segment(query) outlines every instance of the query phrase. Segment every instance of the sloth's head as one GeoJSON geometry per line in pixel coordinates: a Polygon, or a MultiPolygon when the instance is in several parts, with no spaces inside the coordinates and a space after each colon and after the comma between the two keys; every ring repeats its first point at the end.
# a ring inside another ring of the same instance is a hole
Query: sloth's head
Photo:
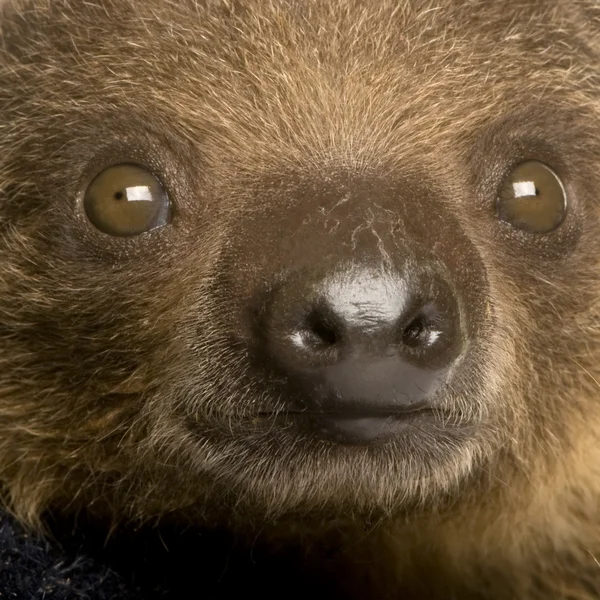
{"type": "Polygon", "coordinates": [[[101,502],[102,510],[149,515],[209,503],[272,515],[297,511],[392,511],[482,487],[482,472],[497,478],[513,471],[541,477],[558,453],[574,452],[600,421],[597,387],[600,333],[598,326],[600,145],[599,62],[591,24],[595,8],[541,0],[521,23],[521,3],[414,2],[164,2],[149,0],[90,3],[62,0],[5,6],[0,25],[0,473],[9,503],[26,517],[51,504],[101,502]]]}

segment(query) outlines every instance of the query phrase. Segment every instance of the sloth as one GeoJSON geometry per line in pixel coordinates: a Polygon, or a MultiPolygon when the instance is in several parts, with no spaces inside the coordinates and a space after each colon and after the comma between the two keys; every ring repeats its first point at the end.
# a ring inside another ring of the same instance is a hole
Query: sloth
{"type": "MultiPolygon", "coordinates": [[[[591,599],[600,595],[600,6],[595,0],[470,0],[93,0],[7,0],[0,12],[0,504],[30,530],[44,531],[49,518],[90,519],[105,533],[138,528],[228,532],[250,555],[254,544],[289,560],[287,586],[326,590],[330,598],[591,599]]],[[[211,572],[188,555],[199,598],[211,572]]]]}

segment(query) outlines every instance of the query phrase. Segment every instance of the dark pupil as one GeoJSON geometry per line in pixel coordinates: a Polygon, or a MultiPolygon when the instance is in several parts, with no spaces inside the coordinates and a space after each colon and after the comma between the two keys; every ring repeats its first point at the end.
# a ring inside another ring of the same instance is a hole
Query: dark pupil
{"type": "Polygon", "coordinates": [[[114,198],[117,200],[122,200],[124,196],[124,193],[121,191],[119,191],[115,193],[114,198]]]}

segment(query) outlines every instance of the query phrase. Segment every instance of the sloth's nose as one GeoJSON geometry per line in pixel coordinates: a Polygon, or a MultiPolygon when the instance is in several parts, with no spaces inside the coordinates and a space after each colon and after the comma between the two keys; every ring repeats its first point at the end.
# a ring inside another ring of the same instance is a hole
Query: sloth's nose
{"type": "Polygon", "coordinates": [[[459,357],[464,344],[461,323],[460,302],[451,286],[435,268],[422,269],[420,274],[403,275],[382,270],[353,266],[334,270],[316,281],[300,273],[289,277],[273,290],[263,330],[268,355],[287,384],[291,416],[307,422],[310,428],[345,442],[370,442],[395,430],[405,422],[416,419],[435,408],[436,393],[443,386],[459,357]]]}

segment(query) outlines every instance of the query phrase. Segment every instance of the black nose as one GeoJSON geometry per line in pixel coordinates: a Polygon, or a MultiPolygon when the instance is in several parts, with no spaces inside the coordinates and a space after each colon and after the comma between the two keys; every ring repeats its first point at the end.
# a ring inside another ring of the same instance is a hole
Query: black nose
{"type": "Polygon", "coordinates": [[[459,300],[441,272],[430,269],[408,275],[350,266],[329,273],[316,281],[300,273],[291,276],[273,290],[265,320],[262,324],[267,353],[285,379],[291,414],[308,423],[311,429],[345,441],[367,442],[393,432],[409,420],[432,410],[437,390],[443,385],[461,353],[463,343],[459,300]]]}

